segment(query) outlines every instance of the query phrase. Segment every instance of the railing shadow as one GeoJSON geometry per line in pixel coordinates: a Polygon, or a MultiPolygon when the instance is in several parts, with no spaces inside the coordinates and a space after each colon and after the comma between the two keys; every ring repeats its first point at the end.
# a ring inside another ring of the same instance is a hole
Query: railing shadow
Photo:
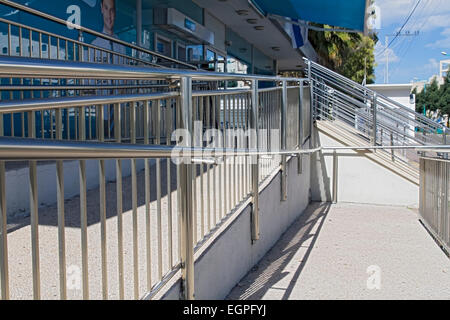
{"type": "Polygon", "coordinates": [[[258,264],[256,267],[245,276],[241,283],[233,289],[227,298],[229,300],[259,300],[263,299],[270,289],[276,289],[277,291],[284,290],[281,300],[287,300],[304,268],[312,251],[321,231],[331,207],[331,203],[312,203],[306,210],[301,217],[297,219],[279,241],[258,264]],[[290,280],[288,285],[281,289],[277,284],[293,272],[285,271],[287,266],[291,263],[296,256],[297,252],[303,249],[305,251],[300,264],[296,269],[290,280]]]}
{"type": "MultiPolygon", "coordinates": [[[[311,180],[311,186],[316,186],[317,190],[315,191],[320,193],[316,199],[313,193],[313,201],[324,201],[322,202],[332,201],[331,184],[331,180],[330,175],[328,172],[323,151],[319,151],[321,152],[313,154],[311,158],[313,163],[312,167],[311,180]]],[[[314,146],[322,146],[322,144],[319,133],[317,128],[313,128],[313,142],[314,146]]]]}
{"type": "MultiPolygon", "coordinates": [[[[81,228],[80,207],[80,195],[65,200],[64,206],[65,216],[65,227],[72,228],[81,228]]],[[[167,197],[168,191],[168,186],[169,182],[172,198],[176,197],[177,181],[177,175],[176,166],[169,158],[171,177],[170,182],[168,181],[167,168],[167,160],[161,159],[161,198],[167,197]]],[[[89,226],[100,223],[100,199],[99,186],[87,192],[87,221],[89,226]]],[[[106,182],[106,218],[109,219],[117,217],[117,197],[116,182],[106,182]]],[[[39,225],[58,227],[58,212],[57,205],[55,204],[39,209],[39,225]]],[[[123,177],[122,185],[123,195],[123,213],[128,212],[132,210],[132,177],[123,177]]],[[[145,192],[145,171],[137,171],[137,198],[138,208],[146,205],[145,192]]],[[[157,196],[156,190],[157,186],[157,173],[156,164],[150,165],[150,195],[151,207],[156,206],[157,196]]],[[[30,216],[23,218],[8,218],[8,234],[30,225],[30,216]]],[[[172,209],[174,215],[177,209],[174,206],[172,209]]],[[[162,207],[163,213],[166,207],[162,207]]]]}

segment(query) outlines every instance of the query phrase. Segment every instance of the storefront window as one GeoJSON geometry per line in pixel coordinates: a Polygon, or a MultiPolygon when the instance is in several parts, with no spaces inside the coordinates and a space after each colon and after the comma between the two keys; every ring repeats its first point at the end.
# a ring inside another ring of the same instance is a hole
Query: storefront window
{"type": "Polygon", "coordinates": [[[225,72],[225,68],[226,64],[225,65],[226,60],[225,62],[225,57],[218,55],[217,58],[218,62],[217,60],[217,71],[220,72],[225,72]]]}
{"type": "Polygon", "coordinates": [[[209,61],[214,61],[215,59],[215,53],[212,51],[208,49],[207,52],[206,60],[209,61]]]}
{"type": "MultiPolygon", "coordinates": [[[[227,59],[227,72],[229,73],[244,74],[248,74],[248,65],[237,59],[233,57],[229,56],[227,59]]],[[[242,81],[231,81],[227,84],[229,88],[241,88],[245,87],[245,83],[242,81]]]]}
{"type": "Polygon", "coordinates": [[[201,45],[189,45],[191,46],[187,46],[188,60],[189,61],[202,61],[203,59],[203,46],[201,45]]]}
{"type": "Polygon", "coordinates": [[[208,49],[206,53],[206,59],[207,61],[211,61],[212,63],[209,64],[209,70],[214,70],[216,69],[216,65],[215,60],[216,60],[216,56],[215,52],[212,51],[208,49]]]}
{"type": "Polygon", "coordinates": [[[244,74],[248,74],[248,65],[244,63],[233,57],[230,57],[230,55],[227,59],[227,72],[231,73],[244,74]]]}

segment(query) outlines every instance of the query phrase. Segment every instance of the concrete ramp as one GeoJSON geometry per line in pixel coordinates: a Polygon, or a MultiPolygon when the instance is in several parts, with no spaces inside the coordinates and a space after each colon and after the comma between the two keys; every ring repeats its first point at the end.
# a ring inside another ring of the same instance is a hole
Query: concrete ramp
{"type": "MultiPolygon", "coordinates": [[[[312,162],[311,186],[312,200],[322,202],[333,202],[333,186],[335,176],[337,180],[337,201],[341,202],[418,207],[419,196],[419,175],[417,170],[407,162],[393,161],[388,153],[379,151],[338,150],[335,161],[333,151],[325,151],[314,155],[312,162]]],[[[367,146],[368,142],[350,131],[347,125],[329,121],[318,121],[314,129],[314,145],[331,147],[352,146],[367,146]]]]}
{"type": "Polygon", "coordinates": [[[257,300],[261,299],[278,300],[355,299],[362,300],[385,299],[450,299],[450,261],[421,225],[415,211],[400,207],[347,204],[334,205],[314,203],[304,213],[290,228],[269,252],[239,283],[226,298],[234,300],[257,300]]]}

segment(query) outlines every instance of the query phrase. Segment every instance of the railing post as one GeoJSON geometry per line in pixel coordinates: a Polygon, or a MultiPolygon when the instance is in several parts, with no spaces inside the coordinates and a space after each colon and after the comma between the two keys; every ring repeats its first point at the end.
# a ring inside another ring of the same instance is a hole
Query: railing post
{"type": "MultiPolygon", "coordinates": [[[[299,129],[298,135],[298,139],[299,149],[301,150],[303,146],[304,137],[303,134],[303,110],[304,104],[303,106],[304,92],[304,84],[302,79],[300,82],[299,90],[300,88],[299,99],[299,117],[298,122],[299,120],[298,131],[299,129]]],[[[303,158],[302,154],[298,154],[298,175],[302,174],[303,170],[303,158]]]]}
{"type": "MultiPolygon", "coordinates": [[[[392,131],[390,134],[390,145],[393,146],[394,146],[394,139],[392,131]]],[[[393,149],[392,148],[391,153],[392,160],[394,163],[395,159],[395,150],[393,149]]]]}
{"type": "Polygon", "coordinates": [[[310,87],[310,134],[310,138],[309,149],[313,148],[313,126],[315,117],[314,98],[314,92],[313,85],[312,72],[311,61],[308,60],[308,76],[310,87]]]}
{"type": "MultiPolygon", "coordinates": [[[[252,162],[252,170],[251,174],[252,180],[252,197],[251,232],[252,244],[259,240],[260,235],[259,224],[259,156],[257,155],[251,158],[252,162]]],[[[252,90],[251,97],[252,101],[251,112],[251,122],[250,124],[252,132],[252,139],[250,147],[253,148],[259,149],[259,125],[258,121],[259,117],[259,103],[258,80],[252,80],[252,90]]]]}
{"type": "MultiPolygon", "coordinates": [[[[182,248],[181,253],[182,277],[181,298],[185,300],[192,300],[195,298],[194,283],[194,240],[193,201],[193,191],[192,187],[193,179],[193,172],[191,162],[189,158],[183,158],[180,167],[180,175],[181,211],[180,217],[181,219],[181,232],[180,232],[182,248]]],[[[187,141],[184,141],[186,147],[192,147],[192,78],[184,76],[181,80],[181,124],[182,128],[186,130],[187,141]]]]}
{"type": "MultiPolygon", "coordinates": [[[[7,222],[6,199],[6,193],[5,188],[6,184],[5,177],[5,162],[0,160],[0,283],[1,287],[0,294],[0,300],[9,300],[9,276],[8,257],[7,234],[7,222]]],[[[0,114],[0,136],[3,136],[4,133],[3,128],[3,116],[4,115],[0,114]]]]}
{"type": "MultiPolygon", "coordinates": [[[[281,118],[281,148],[283,151],[287,149],[287,108],[288,98],[287,87],[287,83],[284,79],[282,82],[282,95],[281,118]]],[[[282,166],[281,181],[281,201],[287,201],[287,156],[282,154],[281,168],[282,166]]]]}
{"type": "Polygon", "coordinates": [[[338,151],[334,150],[333,155],[333,201],[331,202],[336,203],[338,202],[338,159],[337,152],[338,151]]]}
{"type": "MultiPolygon", "coordinates": [[[[447,145],[447,128],[444,124],[443,131],[443,145],[447,145]]],[[[450,154],[446,153],[444,155],[445,160],[446,159],[448,159],[448,155],[450,154]]]]}
{"type": "MultiPolygon", "coordinates": [[[[377,93],[374,93],[373,102],[372,101],[373,117],[373,135],[372,139],[373,141],[373,145],[376,146],[377,144],[377,93]]],[[[376,150],[373,151],[376,152],[376,150]]]]}
{"type": "Polygon", "coordinates": [[[425,183],[426,179],[425,164],[425,159],[424,159],[422,154],[420,154],[419,165],[419,170],[420,174],[419,179],[420,180],[419,187],[419,215],[423,217],[425,216],[424,209],[425,199],[425,183]]]}

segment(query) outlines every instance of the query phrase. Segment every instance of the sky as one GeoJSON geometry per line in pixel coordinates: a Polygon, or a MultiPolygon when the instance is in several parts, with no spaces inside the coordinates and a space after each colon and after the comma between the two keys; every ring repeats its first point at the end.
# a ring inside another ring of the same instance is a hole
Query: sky
{"type": "Polygon", "coordinates": [[[427,80],[434,75],[439,73],[439,60],[450,59],[450,0],[375,0],[375,5],[380,7],[381,27],[378,31],[379,40],[375,49],[375,54],[377,66],[375,72],[377,84],[385,83],[387,51],[389,56],[389,83],[409,83],[413,81],[427,80]],[[403,25],[413,10],[417,3],[417,8],[403,29],[402,33],[408,32],[412,34],[419,31],[418,36],[398,36],[389,48],[385,51],[385,36],[389,36],[389,42],[394,39],[394,35],[403,25]],[[449,56],[444,56],[441,52],[447,52],[449,56]]]}

